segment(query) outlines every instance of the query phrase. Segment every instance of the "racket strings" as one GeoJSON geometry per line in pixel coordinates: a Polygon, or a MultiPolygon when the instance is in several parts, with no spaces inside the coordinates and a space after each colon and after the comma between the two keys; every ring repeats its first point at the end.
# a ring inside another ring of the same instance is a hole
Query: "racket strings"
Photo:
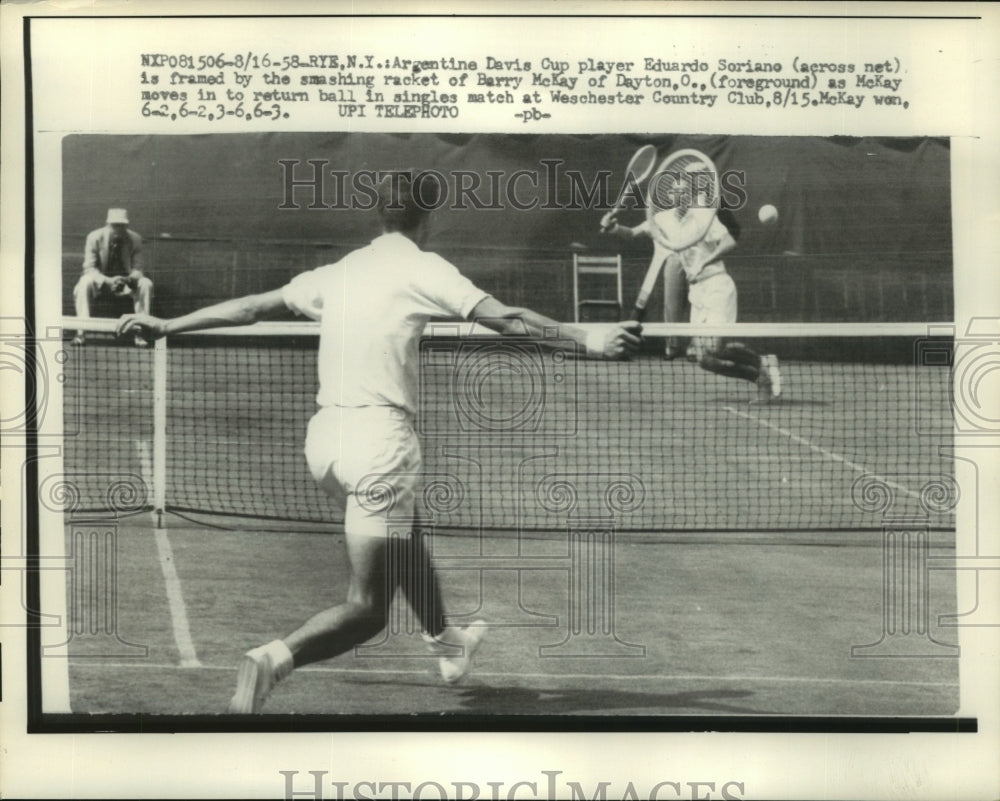
{"type": "Polygon", "coordinates": [[[708,157],[698,151],[689,150],[678,152],[666,160],[651,179],[647,196],[647,221],[653,238],[662,245],[676,251],[682,251],[702,239],[712,222],[718,209],[719,183],[714,165],[708,157]]]}
{"type": "Polygon", "coordinates": [[[685,217],[691,206],[692,196],[690,189],[684,181],[680,181],[678,188],[679,194],[677,204],[677,216],[682,219],[685,217]]]}
{"type": "Polygon", "coordinates": [[[692,207],[714,207],[716,203],[716,181],[713,167],[696,156],[686,155],[667,163],[653,179],[650,186],[650,203],[656,210],[673,211],[678,219],[683,219],[692,207]]]}

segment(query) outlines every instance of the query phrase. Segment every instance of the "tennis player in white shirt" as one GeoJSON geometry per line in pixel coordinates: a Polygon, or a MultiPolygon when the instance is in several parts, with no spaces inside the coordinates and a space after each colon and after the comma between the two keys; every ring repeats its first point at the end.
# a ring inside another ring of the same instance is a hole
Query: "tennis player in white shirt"
{"type": "MultiPolygon", "coordinates": [[[[345,509],[345,539],[351,572],[345,601],[316,614],[288,635],[248,651],[242,660],[229,713],[258,713],[275,685],[299,667],[342,654],[382,632],[396,586],[390,586],[388,517],[416,519],[416,498],[422,467],[420,445],[414,427],[419,340],[430,317],[458,317],[475,321],[504,334],[535,336],[551,346],[553,325],[588,358],[627,359],[640,345],[640,326],[633,322],[590,331],[558,323],[528,309],[507,306],[481,290],[441,256],[421,249],[428,234],[429,210],[438,206],[438,180],[412,172],[393,173],[378,186],[378,211],[383,231],[372,243],[331,264],[300,274],[281,289],[226,301],[169,321],[145,315],[125,315],[118,325],[118,335],[141,333],[154,338],[186,331],[249,324],[290,310],[320,322],[318,407],[306,433],[305,454],[313,477],[325,491],[341,499],[345,509]]],[[[421,534],[414,529],[405,543],[404,570],[399,585],[420,621],[428,644],[438,654],[441,678],[450,684],[462,679],[488,627],[484,621],[462,628],[445,626],[439,586],[421,534]]]]}
{"type": "MultiPolygon", "coordinates": [[[[729,212],[720,211],[700,241],[680,251],[671,251],[654,242],[658,252],[662,250],[667,252],[665,269],[677,269],[670,264],[678,265],[686,277],[690,307],[690,322],[694,324],[723,325],[737,322],[738,291],[724,264],[723,257],[735,248],[740,228],[729,212]],[[719,218],[724,216],[728,221],[728,226],[719,218]]],[[[777,357],[772,354],[760,355],[741,342],[724,342],[722,337],[694,337],[690,350],[703,369],[727,377],[739,378],[757,384],[759,402],[765,403],[781,398],[782,382],[777,357]]],[[[614,212],[605,215],[601,222],[601,232],[625,238],[653,237],[648,221],[632,228],[617,224],[614,212]]]]}

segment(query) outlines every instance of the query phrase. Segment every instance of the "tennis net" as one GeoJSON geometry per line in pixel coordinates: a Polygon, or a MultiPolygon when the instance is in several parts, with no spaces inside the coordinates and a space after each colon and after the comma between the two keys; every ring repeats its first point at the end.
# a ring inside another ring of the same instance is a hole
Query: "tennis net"
{"type": "MultiPolygon", "coordinates": [[[[760,403],[753,383],[710,373],[684,358],[663,361],[664,334],[689,328],[647,325],[643,351],[629,363],[566,358],[542,342],[471,333],[467,325],[435,323],[421,343],[417,427],[424,451],[424,512],[437,527],[470,529],[559,530],[575,519],[613,520],[618,529],[634,531],[880,529],[889,504],[940,528],[954,527],[953,504],[940,503],[942,488],[953,486],[953,464],[941,450],[953,437],[949,359],[954,340],[924,324],[838,325],[748,325],[696,330],[700,334],[720,334],[779,360],[783,389],[779,402],[760,403]]],[[[128,508],[310,522],[339,521],[343,512],[313,484],[302,455],[303,432],[315,409],[317,326],[303,323],[259,324],[250,328],[177,336],[144,350],[113,338],[111,321],[91,321],[86,346],[68,349],[64,369],[64,471],[77,490],[80,510],[108,506],[108,486],[125,477],[139,487],[128,508]]],[[[67,317],[65,328],[76,331],[79,322],[67,317]]]]}

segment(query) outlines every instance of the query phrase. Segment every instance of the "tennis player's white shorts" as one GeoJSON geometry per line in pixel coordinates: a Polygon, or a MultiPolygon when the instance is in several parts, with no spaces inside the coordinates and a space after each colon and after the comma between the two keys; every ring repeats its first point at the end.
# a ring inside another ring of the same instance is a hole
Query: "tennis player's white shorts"
{"type": "Polygon", "coordinates": [[[420,444],[410,415],[400,409],[388,406],[352,407],[329,406],[319,409],[308,425],[305,447],[306,460],[313,477],[322,489],[341,503],[345,510],[345,534],[385,538],[391,517],[394,522],[392,529],[402,534],[410,530],[406,522],[414,519],[416,494],[422,467],[420,444]]]}
{"type": "Polygon", "coordinates": [[[726,272],[721,272],[702,281],[691,284],[689,290],[689,298],[691,306],[691,323],[718,325],[735,323],[737,319],[737,291],[731,276],[726,272]]]}

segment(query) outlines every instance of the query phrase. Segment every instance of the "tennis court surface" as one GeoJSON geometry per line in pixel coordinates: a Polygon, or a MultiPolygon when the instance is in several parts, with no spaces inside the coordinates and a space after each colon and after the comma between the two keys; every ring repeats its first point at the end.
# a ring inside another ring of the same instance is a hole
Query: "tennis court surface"
{"type": "MultiPolygon", "coordinates": [[[[296,674],[273,694],[265,711],[314,714],[639,715],[952,715],[958,707],[957,634],[937,619],[955,611],[954,570],[934,569],[935,559],[954,553],[952,466],[939,452],[951,429],[947,368],[929,357],[944,345],[924,335],[775,337],[753,340],[755,349],[780,354],[784,387],[780,403],[754,404],[754,386],[708,374],[684,360],[663,362],[652,346],[631,364],[566,360],[526,342],[450,336],[447,331],[423,341],[418,421],[425,452],[425,508],[449,614],[455,622],[484,620],[491,630],[470,676],[457,689],[441,685],[406,608],[399,607],[385,640],[296,674]]],[[[226,709],[240,655],[342,598],[347,577],[338,510],[313,488],[300,452],[315,389],[314,339],[299,328],[272,340],[259,329],[250,337],[179,338],[167,348],[142,350],[94,337],[67,360],[65,387],[65,471],[78,486],[79,502],[67,519],[67,553],[95,562],[95,531],[114,573],[115,635],[94,635],[84,600],[104,578],[78,580],[69,587],[74,624],[69,660],[72,709],[80,713],[212,714],[226,709]]]]}

